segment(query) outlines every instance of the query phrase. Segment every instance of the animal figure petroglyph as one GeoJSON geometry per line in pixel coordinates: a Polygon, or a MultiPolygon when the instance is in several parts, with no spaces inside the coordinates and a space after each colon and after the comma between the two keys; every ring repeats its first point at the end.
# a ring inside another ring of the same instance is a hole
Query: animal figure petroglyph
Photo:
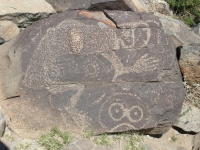
{"type": "MultiPolygon", "coordinates": [[[[147,35],[140,41],[136,40],[139,35],[135,35],[135,31],[139,31],[137,28],[125,30],[124,28],[120,36],[115,33],[118,29],[115,30],[107,28],[99,28],[93,24],[89,25],[73,20],[68,20],[61,23],[56,27],[49,29],[42,39],[31,60],[23,81],[24,86],[35,89],[44,87],[52,93],[60,93],[72,90],[77,92],[69,99],[65,100],[69,102],[61,108],[61,113],[62,117],[64,110],[68,112],[76,123],[78,125],[83,128],[89,127],[93,119],[88,116],[87,112],[85,112],[75,107],[81,101],[80,97],[84,93],[85,85],[90,84],[91,80],[99,84],[105,82],[104,79],[109,84],[115,83],[116,79],[121,75],[131,73],[141,73],[156,70],[159,64],[159,59],[149,55],[147,53],[140,56],[132,66],[124,66],[119,57],[114,53],[120,49],[124,49],[135,50],[135,47],[139,48],[146,47],[151,37],[151,29],[140,29],[147,35]],[[68,77],[75,78],[69,82],[68,77]],[[138,42],[142,44],[137,47],[138,42]],[[78,79],[79,83],[74,79],[78,79]],[[73,75],[69,74],[71,71],[73,75]]],[[[97,105],[99,109],[99,119],[101,126],[111,131],[114,131],[124,126],[128,128],[139,129],[145,126],[150,118],[149,113],[148,105],[137,96],[129,93],[116,93],[110,96],[105,93],[102,93],[99,98],[95,99],[91,105],[97,105]],[[108,118],[106,119],[102,112],[107,112],[108,118]],[[109,120],[116,123],[109,123],[109,120]],[[126,103],[130,104],[128,107],[126,103]]],[[[53,107],[52,99],[50,99],[50,102],[53,107]]]]}

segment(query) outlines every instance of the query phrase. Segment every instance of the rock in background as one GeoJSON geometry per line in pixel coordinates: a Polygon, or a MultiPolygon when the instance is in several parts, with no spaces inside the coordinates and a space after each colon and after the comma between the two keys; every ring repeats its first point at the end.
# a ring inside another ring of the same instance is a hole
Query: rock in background
{"type": "Polygon", "coordinates": [[[9,21],[0,21],[0,44],[1,44],[5,42],[7,42],[16,36],[20,31],[20,30],[13,22],[9,21]]]}
{"type": "Polygon", "coordinates": [[[193,137],[192,145],[193,144],[194,145],[192,150],[199,150],[200,148],[200,133],[199,133],[197,134],[193,137]]]}
{"type": "Polygon", "coordinates": [[[178,20],[174,19],[171,17],[163,15],[157,13],[156,15],[158,16],[161,22],[164,29],[165,33],[171,36],[176,45],[176,47],[182,46],[186,46],[193,43],[199,43],[200,39],[200,37],[193,32],[189,27],[182,22],[178,20]]]}
{"type": "Polygon", "coordinates": [[[143,1],[144,0],[75,0],[77,1],[71,0],[45,0],[52,5],[52,6],[56,11],[58,13],[64,12],[68,10],[86,9],[93,10],[132,10],[138,12],[148,12],[148,9],[146,5],[143,1]]]}
{"type": "Polygon", "coordinates": [[[200,36],[200,23],[199,23],[194,27],[193,31],[194,29],[194,33],[200,36]]]}
{"type": "Polygon", "coordinates": [[[13,22],[18,25],[16,26],[22,27],[26,27],[36,21],[47,17],[51,14],[55,13],[55,11],[50,4],[49,4],[44,0],[1,0],[0,9],[0,20],[8,20],[13,22]]]}
{"type": "Polygon", "coordinates": [[[179,62],[181,70],[183,74],[185,81],[190,85],[192,85],[198,82],[200,82],[200,57],[199,59],[200,53],[200,44],[190,44],[192,45],[184,46],[182,47],[180,53],[180,58],[179,62]]]}
{"type": "Polygon", "coordinates": [[[200,132],[200,110],[189,102],[184,102],[181,114],[180,113],[180,117],[179,119],[175,125],[176,126],[184,130],[185,131],[190,132],[194,132],[196,133],[200,132]]]}
{"type": "Polygon", "coordinates": [[[173,14],[174,13],[170,10],[169,5],[165,0],[144,0],[144,2],[148,8],[148,11],[151,12],[158,12],[165,15],[172,16],[173,14]]]}

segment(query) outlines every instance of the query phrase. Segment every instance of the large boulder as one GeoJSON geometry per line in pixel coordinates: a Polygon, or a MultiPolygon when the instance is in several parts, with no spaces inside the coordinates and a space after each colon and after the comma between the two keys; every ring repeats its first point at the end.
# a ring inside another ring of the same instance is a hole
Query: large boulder
{"type": "Polygon", "coordinates": [[[112,132],[119,132],[131,130],[141,130],[146,133],[157,134],[161,134],[167,131],[171,125],[175,122],[181,109],[184,97],[184,89],[182,83],[175,52],[175,47],[172,41],[165,35],[160,22],[158,18],[152,15],[144,13],[139,14],[129,11],[111,11],[99,12],[77,11],[69,11],[65,13],[54,15],[48,18],[35,23],[24,30],[12,41],[1,46],[0,51],[1,66],[0,70],[1,84],[0,88],[5,100],[0,101],[7,117],[11,118],[7,125],[14,131],[20,135],[26,137],[37,137],[40,133],[48,131],[52,126],[56,125],[64,130],[68,130],[72,132],[80,132],[84,130],[92,130],[97,133],[112,132]]]}
{"type": "Polygon", "coordinates": [[[8,20],[13,22],[19,26],[20,27],[25,27],[33,23],[33,22],[38,20],[49,16],[50,14],[55,13],[55,11],[50,4],[49,4],[44,0],[5,0],[1,0],[0,9],[0,20],[8,20]]]}
{"type": "Polygon", "coordinates": [[[179,62],[182,73],[184,76],[185,81],[190,85],[192,85],[198,82],[200,82],[200,57],[199,59],[200,53],[200,44],[190,44],[192,45],[184,46],[182,47],[180,51],[180,58],[179,62]]]}

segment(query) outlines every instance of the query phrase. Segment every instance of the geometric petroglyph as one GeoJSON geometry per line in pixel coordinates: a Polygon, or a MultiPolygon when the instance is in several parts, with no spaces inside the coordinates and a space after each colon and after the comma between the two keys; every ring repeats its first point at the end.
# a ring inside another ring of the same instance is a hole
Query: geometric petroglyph
{"type": "Polygon", "coordinates": [[[116,42],[119,48],[120,47],[124,49],[127,49],[135,47],[135,48],[139,48],[146,47],[149,42],[149,41],[151,37],[151,29],[148,28],[144,29],[138,28],[134,28],[136,29],[121,29],[121,30],[117,32],[118,40],[116,42]]]}
{"type": "MultiPolygon", "coordinates": [[[[170,116],[165,114],[169,111],[176,108],[181,108],[181,101],[175,92],[182,90],[182,86],[178,85],[174,89],[175,81],[182,83],[178,75],[172,78],[170,74],[176,61],[171,62],[172,51],[161,28],[159,20],[154,17],[150,18],[142,18],[143,14],[138,15],[137,13],[121,11],[119,16],[119,11],[113,11],[109,13],[111,20],[117,27],[107,25],[102,22],[100,17],[100,22],[93,19],[84,18],[79,15],[79,11],[69,12],[59,14],[46,19],[33,25],[18,36],[19,40],[16,46],[16,54],[22,54],[17,62],[22,70],[22,77],[19,82],[19,94],[22,102],[31,102],[29,107],[39,106],[40,112],[45,116],[51,114],[53,120],[65,119],[66,127],[70,124],[70,128],[63,128],[80,132],[83,129],[91,129],[99,133],[108,132],[117,132],[136,129],[137,130],[157,127],[158,123],[162,124],[169,123],[175,119],[176,114],[170,116]],[[169,71],[169,76],[163,71],[166,67],[169,71]],[[132,14],[138,17],[131,19],[132,14]],[[167,75],[167,80],[162,76],[167,75]],[[38,34],[33,32],[37,29],[38,34]],[[164,115],[166,120],[161,119],[164,115]],[[115,16],[111,16],[112,12],[115,16]],[[160,73],[164,73],[161,77],[160,73]],[[115,18],[119,19],[116,22],[115,18]]],[[[51,119],[45,120],[40,119],[44,125],[48,122],[51,125],[56,124],[61,125],[59,121],[51,123],[51,119]]],[[[33,124],[25,122],[26,126],[21,128],[29,129],[33,124]]],[[[40,113],[22,113],[28,116],[42,114],[40,113]]],[[[16,71],[8,65],[9,69],[8,74],[16,71]]],[[[40,123],[34,123],[35,128],[41,128],[40,123]]],[[[11,67],[14,63],[15,57],[11,57],[11,67]]],[[[16,119],[20,121],[20,117],[16,117],[16,119]]],[[[11,47],[15,50],[15,45],[11,47]]],[[[23,108],[27,112],[28,108],[23,108]]],[[[32,117],[26,117],[30,119],[30,123],[32,117]]],[[[13,113],[12,109],[8,112],[13,113]]]]}
{"type": "Polygon", "coordinates": [[[132,95],[131,93],[117,93],[115,94],[110,96],[103,104],[100,109],[99,116],[99,120],[101,124],[101,126],[107,130],[112,132],[117,131],[123,126],[123,128],[142,129],[148,122],[150,118],[150,111],[147,104],[136,95],[132,95]]]}
{"type": "Polygon", "coordinates": [[[57,82],[64,83],[78,83],[98,81],[99,82],[107,81],[111,81],[112,80],[112,76],[114,76],[114,71],[111,66],[111,63],[100,55],[101,54],[89,54],[91,55],[86,55],[78,56],[74,57],[74,55],[64,55],[56,58],[56,59],[53,65],[46,71],[47,77],[50,82],[48,83],[53,83],[57,82]]]}
{"type": "MultiPolygon", "coordinates": [[[[54,29],[51,28],[47,30],[47,34],[43,37],[34,53],[23,81],[25,86],[34,87],[42,87],[38,84],[48,85],[55,84],[64,84],[75,83],[84,81],[85,82],[104,81],[102,80],[115,82],[117,77],[129,73],[139,73],[153,71],[157,69],[159,65],[159,59],[146,53],[134,59],[137,60],[133,65],[126,67],[123,65],[120,58],[114,53],[123,48],[132,50],[134,47],[139,48],[147,46],[148,42],[151,37],[151,29],[146,28],[144,29],[139,28],[131,29],[122,29],[122,30],[106,28],[107,29],[102,29],[96,25],[92,24],[88,25],[74,20],[66,20],[61,23],[54,29]]],[[[126,58],[128,62],[132,59],[126,58]]]]}

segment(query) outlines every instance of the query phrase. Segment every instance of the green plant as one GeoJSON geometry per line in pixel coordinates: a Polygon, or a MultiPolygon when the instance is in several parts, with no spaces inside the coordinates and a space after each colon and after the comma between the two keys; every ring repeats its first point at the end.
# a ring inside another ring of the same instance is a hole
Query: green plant
{"type": "Polygon", "coordinates": [[[20,144],[13,149],[17,150],[28,150],[31,145],[32,144],[26,143],[22,143],[20,144]]]}
{"type": "Polygon", "coordinates": [[[171,138],[171,141],[176,142],[178,138],[177,137],[173,135],[171,138]]]}
{"type": "Polygon", "coordinates": [[[104,134],[100,135],[94,138],[94,143],[98,145],[104,145],[109,146],[110,144],[110,140],[107,134],[104,134]]]}
{"type": "Polygon", "coordinates": [[[143,141],[143,136],[137,133],[131,133],[128,137],[128,139],[125,145],[124,150],[145,150],[145,148],[142,143],[143,141]]]}
{"type": "Polygon", "coordinates": [[[43,134],[38,140],[38,142],[41,146],[45,147],[48,150],[57,150],[61,149],[64,145],[68,145],[72,140],[72,136],[67,132],[61,132],[57,127],[53,127],[51,130],[51,132],[47,134],[43,134]]]}
{"type": "Polygon", "coordinates": [[[15,140],[14,137],[13,138],[10,134],[6,133],[5,132],[4,137],[6,141],[11,141],[11,142],[15,140]]]}
{"type": "Polygon", "coordinates": [[[200,19],[200,0],[169,0],[167,1],[170,7],[173,11],[176,16],[179,16],[177,17],[186,23],[186,24],[191,26],[195,24],[195,21],[199,21],[200,19]]]}
{"type": "Polygon", "coordinates": [[[84,131],[83,136],[85,138],[90,138],[94,135],[94,131],[89,130],[85,130],[87,131],[84,131]]]}
{"type": "Polygon", "coordinates": [[[179,115],[181,116],[179,117],[185,116],[191,109],[191,107],[190,107],[179,115]]]}

